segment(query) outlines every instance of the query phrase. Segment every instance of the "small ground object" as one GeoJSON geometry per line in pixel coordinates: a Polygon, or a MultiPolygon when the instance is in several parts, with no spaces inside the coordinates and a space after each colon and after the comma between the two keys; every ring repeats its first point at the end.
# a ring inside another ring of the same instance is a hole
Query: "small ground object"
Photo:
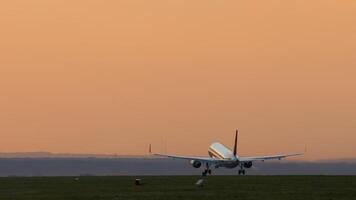
{"type": "Polygon", "coordinates": [[[138,186],[142,185],[143,184],[141,179],[135,179],[135,185],[138,186]]]}
{"type": "Polygon", "coordinates": [[[79,181],[79,177],[77,177],[73,180],[78,181],[79,181]]]}
{"type": "Polygon", "coordinates": [[[205,186],[204,185],[204,179],[200,179],[196,182],[196,186],[201,187],[205,186]]]}

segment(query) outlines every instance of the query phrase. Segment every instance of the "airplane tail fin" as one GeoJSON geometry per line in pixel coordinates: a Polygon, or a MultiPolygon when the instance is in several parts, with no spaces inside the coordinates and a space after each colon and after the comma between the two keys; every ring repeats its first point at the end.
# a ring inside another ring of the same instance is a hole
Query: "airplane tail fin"
{"type": "Polygon", "coordinates": [[[235,136],[234,149],[234,153],[233,151],[235,157],[237,154],[237,150],[238,136],[238,130],[237,128],[235,136]]]}

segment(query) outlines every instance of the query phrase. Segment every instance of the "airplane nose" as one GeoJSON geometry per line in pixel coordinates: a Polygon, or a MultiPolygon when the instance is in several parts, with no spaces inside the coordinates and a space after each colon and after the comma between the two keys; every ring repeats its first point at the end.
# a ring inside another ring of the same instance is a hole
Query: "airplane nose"
{"type": "Polygon", "coordinates": [[[237,156],[234,156],[233,158],[233,162],[234,161],[239,163],[239,160],[237,156]]]}

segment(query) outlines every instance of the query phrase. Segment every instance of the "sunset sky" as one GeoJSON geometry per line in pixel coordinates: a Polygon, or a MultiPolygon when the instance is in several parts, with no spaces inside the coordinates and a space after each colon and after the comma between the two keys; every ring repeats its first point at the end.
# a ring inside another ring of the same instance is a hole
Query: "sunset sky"
{"type": "Polygon", "coordinates": [[[88,153],[145,154],[151,142],[155,151],[191,155],[207,155],[207,148],[211,142],[220,141],[232,147],[235,128],[240,128],[240,153],[244,155],[262,155],[266,154],[303,152],[306,144],[309,150],[304,160],[356,158],[356,0],[240,0],[222,1],[210,0],[122,0],[12,0],[1,2],[0,8],[0,152],[19,152],[46,151],[62,153],[88,153]]]}

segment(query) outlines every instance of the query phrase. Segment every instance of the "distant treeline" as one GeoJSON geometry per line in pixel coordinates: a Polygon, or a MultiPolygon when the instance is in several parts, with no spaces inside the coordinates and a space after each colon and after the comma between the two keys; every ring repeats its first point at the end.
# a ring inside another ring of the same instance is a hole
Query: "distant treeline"
{"type": "MultiPolygon", "coordinates": [[[[60,176],[117,175],[200,175],[202,169],[195,169],[187,161],[157,158],[0,158],[0,176],[60,176]]],[[[255,175],[356,175],[356,162],[348,162],[344,161],[334,162],[301,162],[280,161],[276,162],[256,162],[254,166],[248,170],[248,174],[255,175]]],[[[213,169],[213,173],[219,175],[230,175],[237,174],[237,169],[213,169]]]]}

